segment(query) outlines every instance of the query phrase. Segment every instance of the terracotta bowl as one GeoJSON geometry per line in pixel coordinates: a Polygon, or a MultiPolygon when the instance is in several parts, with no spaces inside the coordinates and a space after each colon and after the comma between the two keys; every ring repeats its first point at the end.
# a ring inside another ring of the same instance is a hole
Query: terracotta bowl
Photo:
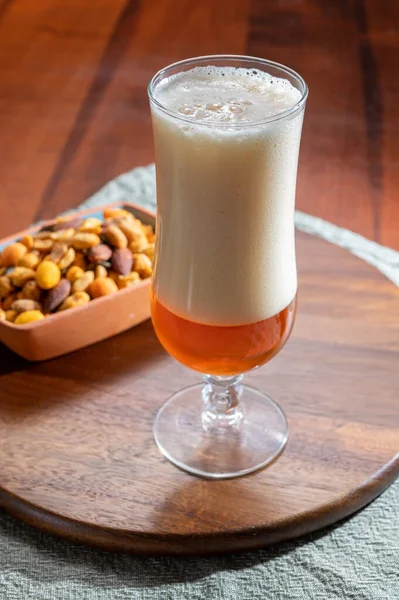
{"type": "MultiPolygon", "coordinates": [[[[140,323],[150,317],[150,308],[149,297],[150,279],[146,279],[135,286],[123,289],[114,294],[96,299],[85,305],[57,313],[42,320],[23,325],[18,325],[0,320],[0,341],[21,356],[30,361],[38,361],[50,359],[76,350],[108,338],[140,323]]],[[[109,205],[110,206],[123,208],[131,212],[145,224],[155,226],[155,213],[129,203],[109,205]]],[[[0,251],[7,245],[29,233],[36,232],[55,223],[54,219],[25,230],[0,241],[0,251]]],[[[101,218],[104,207],[73,213],[70,217],[91,216],[101,218]]]]}

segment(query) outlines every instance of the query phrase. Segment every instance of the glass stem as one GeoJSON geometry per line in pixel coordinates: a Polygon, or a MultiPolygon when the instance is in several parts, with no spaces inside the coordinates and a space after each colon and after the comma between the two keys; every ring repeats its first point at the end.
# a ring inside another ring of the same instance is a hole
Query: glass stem
{"type": "Polygon", "coordinates": [[[202,393],[204,404],[204,408],[202,414],[202,422],[203,428],[207,431],[219,430],[223,435],[224,430],[239,429],[243,419],[243,412],[239,401],[242,391],[242,387],[241,382],[244,375],[230,376],[218,376],[204,375],[205,385],[202,393]]]}

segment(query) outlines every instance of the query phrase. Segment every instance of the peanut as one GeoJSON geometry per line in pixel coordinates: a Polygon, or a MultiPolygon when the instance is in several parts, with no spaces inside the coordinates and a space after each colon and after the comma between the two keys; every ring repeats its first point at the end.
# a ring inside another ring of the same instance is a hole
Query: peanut
{"type": "Polygon", "coordinates": [[[143,251],[148,245],[148,241],[145,235],[141,232],[141,234],[134,239],[128,246],[132,253],[138,253],[143,252],[143,251]]]}
{"type": "Polygon", "coordinates": [[[11,310],[15,310],[18,314],[24,312],[34,310],[41,310],[41,305],[37,302],[33,300],[27,299],[21,299],[14,301],[12,305],[11,306],[11,310]]]}
{"type": "Polygon", "coordinates": [[[68,250],[68,245],[63,242],[55,242],[50,253],[46,256],[45,260],[49,260],[57,264],[60,262],[60,261],[64,256],[68,250]]]}
{"type": "Polygon", "coordinates": [[[115,219],[121,217],[125,217],[132,219],[134,218],[132,214],[128,211],[124,209],[108,207],[104,209],[103,213],[104,217],[105,220],[110,219],[115,219]]]}
{"type": "Polygon", "coordinates": [[[36,254],[32,252],[29,252],[23,256],[18,260],[17,265],[18,266],[25,267],[31,269],[35,269],[39,263],[40,259],[36,254]]]}
{"type": "Polygon", "coordinates": [[[149,257],[144,254],[134,254],[133,257],[134,261],[133,262],[133,267],[134,271],[137,271],[141,278],[145,279],[151,276],[152,272],[152,263],[149,257]]]}
{"type": "Polygon", "coordinates": [[[154,253],[155,245],[153,242],[152,244],[150,244],[142,251],[145,255],[149,257],[152,262],[154,258],[154,253]]]}
{"type": "Polygon", "coordinates": [[[101,277],[94,280],[90,285],[88,291],[92,298],[96,298],[114,293],[118,291],[118,288],[114,280],[108,277],[101,277]]]}
{"type": "Polygon", "coordinates": [[[81,233],[77,232],[74,236],[71,241],[71,245],[76,249],[87,249],[91,248],[100,244],[100,239],[98,235],[93,233],[81,233]]]}
{"type": "Polygon", "coordinates": [[[53,246],[54,243],[52,239],[48,238],[49,239],[40,239],[34,238],[33,247],[41,252],[46,252],[50,251],[53,246]]]}
{"type": "Polygon", "coordinates": [[[138,237],[141,237],[142,233],[143,233],[141,229],[140,225],[136,220],[128,219],[124,218],[117,221],[117,225],[126,236],[129,243],[133,241],[138,237]]]}
{"type": "Polygon", "coordinates": [[[15,320],[17,316],[17,312],[10,309],[5,311],[5,316],[7,321],[13,323],[15,320]]]}
{"type": "Polygon", "coordinates": [[[1,276],[0,279],[0,298],[3,298],[7,296],[12,292],[13,288],[10,278],[6,276],[1,276]]]}
{"type": "Polygon", "coordinates": [[[95,278],[103,277],[107,277],[107,269],[102,265],[97,265],[95,269],[95,278]]]}
{"type": "Polygon", "coordinates": [[[81,267],[77,266],[72,266],[68,269],[66,277],[72,283],[83,276],[84,275],[84,271],[81,267]]]}
{"type": "Polygon", "coordinates": [[[37,285],[36,281],[32,280],[31,280],[27,282],[26,282],[24,286],[23,285],[22,294],[23,298],[38,301],[40,300],[41,293],[41,289],[37,285]]]}
{"type": "Polygon", "coordinates": [[[141,281],[139,274],[134,271],[129,274],[125,276],[123,276],[119,275],[116,280],[115,279],[118,289],[124,289],[124,288],[133,286],[137,284],[141,281]]]}
{"type": "Polygon", "coordinates": [[[12,305],[14,301],[18,299],[17,297],[17,293],[11,293],[7,298],[3,300],[2,304],[2,308],[5,310],[7,310],[11,309],[11,305],[12,305]]]}
{"type": "Polygon", "coordinates": [[[36,273],[36,281],[39,287],[46,290],[50,289],[56,286],[61,279],[61,275],[59,267],[54,263],[46,260],[41,263],[38,267],[36,273]]]}
{"type": "Polygon", "coordinates": [[[25,245],[19,242],[15,242],[3,249],[1,257],[2,257],[2,265],[6,267],[15,266],[19,260],[23,256],[27,253],[27,249],[25,245]]]}
{"type": "Polygon", "coordinates": [[[86,304],[90,302],[90,296],[86,292],[82,291],[83,292],[77,292],[66,298],[59,308],[58,310],[60,311],[79,306],[86,304]]]}
{"type": "Polygon", "coordinates": [[[44,319],[44,317],[43,313],[39,310],[29,310],[18,315],[15,320],[14,323],[17,325],[21,325],[44,319]]]}
{"type": "Polygon", "coordinates": [[[117,248],[126,248],[128,244],[128,241],[126,236],[117,225],[112,224],[105,228],[104,234],[111,245],[117,248]]]}
{"type": "Polygon", "coordinates": [[[150,225],[145,225],[141,224],[141,228],[143,232],[147,238],[148,242],[151,243],[155,242],[155,234],[152,226],[150,225]]]}
{"type": "Polygon", "coordinates": [[[33,269],[24,267],[15,267],[9,276],[14,286],[19,287],[23,287],[26,282],[30,280],[35,279],[36,275],[35,271],[33,269]]]}
{"type": "Polygon", "coordinates": [[[27,248],[28,251],[32,249],[33,247],[33,238],[30,234],[26,235],[19,241],[27,248]]]}
{"type": "Polygon", "coordinates": [[[49,230],[41,230],[43,231],[36,232],[34,235],[34,239],[37,240],[41,240],[50,239],[52,236],[52,232],[49,230]]]}
{"type": "Polygon", "coordinates": [[[75,229],[71,228],[65,228],[67,229],[62,229],[58,231],[54,231],[51,236],[51,237],[54,241],[65,242],[70,242],[75,234],[75,229]]]}
{"type": "Polygon", "coordinates": [[[102,225],[102,221],[96,218],[92,217],[88,218],[79,226],[78,231],[86,233],[93,233],[98,235],[101,233],[102,225]]]}
{"type": "Polygon", "coordinates": [[[75,280],[72,286],[72,291],[73,293],[82,291],[86,291],[89,286],[94,280],[94,272],[92,271],[86,271],[81,277],[75,280]]]}
{"type": "Polygon", "coordinates": [[[6,312],[2,309],[0,309],[0,321],[2,321],[6,320],[6,312]]]}
{"type": "Polygon", "coordinates": [[[66,252],[60,260],[58,264],[59,269],[62,270],[66,269],[72,264],[75,259],[76,253],[75,255],[75,251],[71,246],[66,252]]]}
{"type": "Polygon", "coordinates": [[[80,253],[75,253],[75,257],[72,263],[72,266],[78,266],[84,270],[86,269],[86,261],[84,256],[80,253]]]}

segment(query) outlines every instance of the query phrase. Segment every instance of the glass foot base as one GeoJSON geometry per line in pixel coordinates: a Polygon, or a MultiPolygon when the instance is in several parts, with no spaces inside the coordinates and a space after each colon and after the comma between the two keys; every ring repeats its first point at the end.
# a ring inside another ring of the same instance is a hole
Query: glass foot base
{"type": "Polygon", "coordinates": [[[155,419],[153,429],[155,441],[162,453],[176,466],[192,474],[206,478],[223,479],[238,477],[259,470],[274,461],[284,449],[288,438],[288,425],[282,409],[266,394],[252,387],[241,385],[235,387],[237,402],[235,406],[221,407],[219,399],[215,410],[214,396],[208,403],[208,396],[212,388],[208,385],[198,384],[186,388],[173,395],[160,409],[155,419]]]}

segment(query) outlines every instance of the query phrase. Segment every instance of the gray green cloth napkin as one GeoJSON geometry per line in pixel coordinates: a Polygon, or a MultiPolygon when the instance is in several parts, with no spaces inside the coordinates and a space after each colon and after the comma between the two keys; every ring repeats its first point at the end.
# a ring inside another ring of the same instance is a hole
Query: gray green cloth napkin
{"type": "MultiPolygon", "coordinates": [[[[254,552],[207,558],[147,558],[114,554],[74,545],[40,533],[0,512],[0,600],[277,600],[399,600],[399,483],[396,483],[364,510],[342,523],[296,541],[254,552]]],[[[399,253],[321,220],[299,212],[295,215],[297,228],[342,246],[375,266],[399,286],[399,253]]],[[[111,182],[86,202],[83,206],[96,206],[123,199],[155,208],[155,183],[153,166],[133,170],[111,182]]]]}

